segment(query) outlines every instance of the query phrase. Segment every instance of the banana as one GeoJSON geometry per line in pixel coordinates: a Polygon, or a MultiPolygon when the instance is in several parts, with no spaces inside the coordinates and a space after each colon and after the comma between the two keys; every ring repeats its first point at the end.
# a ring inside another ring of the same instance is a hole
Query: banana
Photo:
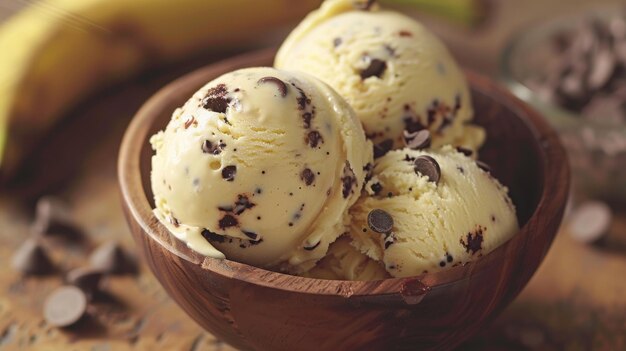
{"type": "Polygon", "coordinates": [[[196,52],[236,47],[263,37],[272,27],[299,19],[320,4],[320,0],[127,0],[23,0],[30,3],[27,8],[8,20],[0,29],[0,179],[6,180],[15,172],[20,162],[42,134],[46,131],[72,106],[97,90],[141,72],[147,68],[179,60],[196,52]]]}

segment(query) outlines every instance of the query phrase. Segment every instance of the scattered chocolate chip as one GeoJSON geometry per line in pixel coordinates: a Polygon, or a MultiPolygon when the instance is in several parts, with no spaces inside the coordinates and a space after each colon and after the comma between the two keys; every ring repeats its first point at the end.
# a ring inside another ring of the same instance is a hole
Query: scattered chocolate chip
{"type": "Polygon", "coordinates": [[[313,148],[317,147],[320,142],[323,142],[323,139],[321,135],[318,131],[311,131],[307,134],[306,138],[306,142],[309,146],[313,148]]]}
{"type": "MultiPolygon", "coordinates": [[[[304,90],[292,82],[291,85],[298,90],[298,95],[296,98],[299,110],[305,110],[307,106],[311,103],[311,99],[305,94],[304,90]]],[[[306,126],[307,129],[310,126],[306,126]]]]}
{"type": "Polygon", "coordinates": [[[415,150],[419,150],[424,149],[430,147],[431,143],[431,135],[427,128],[419,131],[410,133],[406,130],[405,130],[403,135],[405,144],[408,148],[415,150]]]}
{"type": "Polygon", "coordinates": [[[385,211],[381,209],[375,209],[370,211],[367,218],[369,228],[375,232],[385,234],[391,232],[394,223],[391,215],[385,211]]]}
{"type": "Polygon", "coordinates": [[[410,31],[404,30],[402,30],[397,34],[401,37],[412,37],[413,35],[410,31]]]}
{"type": "Polygon", "coordinates": [[[69,239],[78,239],[82,238],[82,232],[74,223],[70,215],[66,205],[63,201],[54,197],[46,196],[39,199],[36,206],[36,217],[31,229],[31,233],[37,236],[58,235],[66,237],[69,239]]]}
{"type": "Polygon", "coordinates": [[[353,187],[357,184],[357,180],[355,174],[347,160],[344,166],[343,175],[341,179],[342,185],[342,194],[344,199],[349,197],[352,191],[353,187]]]}
{"type": "Polygon", "coordinates": [[[424,155],[415,159],[414,164],[414,168],[415,172],[424,176],[428,177],[429,181],[433,182],[437,185],[441,177],[441,172],[440,167],[436,160],[429,156],[424,155]]]}
{"type": "Polygon", "coordinates": [[[87,307],[87,297],[83,291],[74,286],[63,286],[53,291],[46,299],[44,303],[44,318],[49,325],[56,327],[68,327],[76,323],[85,315],[87,307]]]}
{"type": "Polygon", "coordinates": [[[226,241],[226,237],[213,232],[207,229],[204,229],[201,233],[201,234],[207,241],[212,242],[222,243],[226,241]]]}
{"type": "Polygon", "coordinates": [[[54,267],[46,252],[37,239],[28,239],[17,249],[13,255],[11,262],[11,265],[13,269],[24,274],[35,275],[47,274],[54,270],[54,267]]]}
{"type": "Polygon", "coordinates": [[[490,166],[483,162],[479,160],[477,160],[476,163],[479,168],[486,172],[491,172],[491,170],[490,166]]]}
{"type": "Polygon", "coordinates": [[[375,159],[383,156],[389,152],[393,147],[393,140],[391,139],[387,139],[375,145],[374,146],[373,151],[375,159]]]}
{"type": "Polygon", "coordinates": [[[342,39],[338,37],[333,39],[333,45],[335,48],[342,44],[342,39]]]}
{"type": "Polygon", "coordinates": [[[383,189],[382,185],[378,182],[375,183],[370,186],[372,187],[370,187],[374,194],[374,195],[378,195],[382,190],[383,189]]]}
{"type": "Polygon", "coordinates": [[[466,237],[461,237],[460,241],[461,245],[465,248],[468,254],[471,250],[472,256],[482,249],[483,237],[483,228],[479,226],[474,232],[467,233],[466,237]]]}
{"type": "MultiPolygon", "coordinates": [[[[405,130],[410,133],[412,133],[425,129],[425,128],[417,117],[408,116],[403,118],[403,121],[405,126],[405,130]]],[[[404,107],[408,107],[408,105],[404,107]]]]}
{"type": "Polygon", "coordinates": [[[374,76],[380,78],[383,74],[387,67],[387,63],[381,59],[371,58],[368,67],[360,72],[361,79],[365,80],[366,79],[374,76]]]}
{"type": "Polygon", "coordinates": [[[221,174],[222,172],[222,178],[228,181],[234,181],[237,170],[236,166],[234,165],[230,165],[223,168],[221,174]]]}
{"type": "Polygon", "coordinates": [[[103,244],[93,251],[89,258],[90,266],[95,269],[99,270],[104,273],[118,274],[135,273],[137,269],[135,259],[122,250],[121,246],[115,242],[108,242],[103,244]]]}
{"type": "Polygon", "coordinates": [[[594,243],[603,237],[607,234],[612,221],[613,215],[609,206],[605,203],[598,201],[588,201],[578,206],[569,217],[568,225],[571,236],[579,242],[588,243],[594,243]]]}
{"type": "Polygon", "coordinates": [[[472,156],[473,152],[472,150],[459,146],[455,148],[457,149],[456,150],[464,155],[468,157],[472,156]]]}
{"type": "Polygon", "coordinates": [[[311,169],[307,168],[306,168],[301,172],[300,176],[302,181],[308,186],[312,184],[314,184],[313,183],[315,179],[315,175],[311,169]]]}
{"type": "Polygon", "coordinates": [[[451,263],[452,261],[453,263],[453,258],[450,254],[446,254],[446,258],[447,262],[451,263]]]}
{"type": "Polygon", "coordinates": [[[392,192],[388,192],[387,195],[388,199],[389,198],[393,197],[393,193],[392,192]]]}
{"type": "Polygon", "coordinates": [[[457,166],[457,170],[462,174],[466,173],[465,172],[463,167],[459,166],[457,166]]]}
{"type": "Polygon", "coordinates": [[[237,219],[231,215],[227,214],[226,214],[218,221],[219,228],[223,230],[227,228],[236,226],[239,224],[237,219]]]}
{"type": "Polygon", "coordinates": [[[254,241],[258,241],[259,237],[259,235],[258,234],[253,232],[247,231],[242,230],[242,231],[250,240],[254,241]]]}
{"type": "Polygon", "coordinates": [[[304,246],[303,248],[308,251],[310,251],[314,250],[320,245],[321,241],[319,241],[313,245],[309,246],[304,246]]]}
{"type": "Polygon", "coordinates": [[[227,97],[228,92],[225,84],[220,84],[208,90],[206,96],[202,99],[201,103],[202,107],[208,110],[213,111],[219,113],[225,113],[232,99],[227,97]]]}
{"type": "Polygon", "coordinates": [[[74,269],[67,273],[65,279],[67,283],[75,286],[79,288],[84,292],[90,297],[98,290],[101,280],[104,275],[101,270],[90,267],[80,267],[74,269]]]}
{"type": "Polygon", "coordinates": [[[496,222],[496,218],[493,214],[491,217],[491,221],[494,222],[496,222]]]}
{"type": "Polygon", "coordinates": [[[439,266],[441,267],[445,267],[446,263],[445,261],[440,261],[439,266]]]}
{"type": "Polygon", "coordinates": [[[261,84],[270,83],[276,85],[277,88],[281,96],[282,97],[286,97],[286,96],[288,92],[288,88],[286,84],[281,80],[275,77],[264,77],[260,79],[259,79],[258,83],[261,84]]]}

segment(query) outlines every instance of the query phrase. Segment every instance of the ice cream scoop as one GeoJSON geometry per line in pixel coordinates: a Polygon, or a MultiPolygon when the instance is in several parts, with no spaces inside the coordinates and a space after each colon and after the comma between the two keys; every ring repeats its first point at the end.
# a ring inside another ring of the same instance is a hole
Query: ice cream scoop
{"type": "Polygon", "coordinates": [[[351,239],[347,236],[342,236],[330,245],[327,255],[316,264],[314,268],[302,275],[307,277],[320,279],[343,280],[365,281],[385,279],[390,277],[381,263],[373,260],[355,248],[351,243],[351,239]]]}
{"type": "Polygon", "coordinates": [[[291,73],[270,68],[249,68],[227,73],[204,86],[180,108],[176,110],[166,128],[150,139],[154,151],[151,180],[156,206],[154,213],[175,235],[193,249],[207,256],[231,259],[260,267],[273,268],[294,272],[306,270],[325,254],[330,244],[345,231],[347,211],[361,192],[368,164],[372,161],[372,148],[350,106],[326,84],[304,73],[291,73]]]}
{"type": "Polygon", "coordinates": [[[368,195],[361,198],[350,210],[351,219],[350,234],[354,246],[373,260],[383,262],[387,271],[394,277],[406,277],[436,271],[468,262],[486,254],[512,237],[519,230],[515,208],[508,194],[508,190],[491,175],[487,166],[480,162],[476,162],[465,154],[448,145],[438,150],[425,151],[406,149],[395,150],[378,159],[374,164],[372,177],[365,186],[368,195]]]}
{"type": "Polygon", "coordinates": [[[355,6],[352,0],[327,0],[320,8],[307,16],[293,31],[282,45],[275,59],[275,67],[306,72],[326,82],[349,102],[361,120],[368,137],[385,150],[403,147],[403,133],[406,129],[410,133],[424,129],[431,130],[433,147],[451,144],[475,150],[481,146],[486,135],[482,128],[469,124],[473,117],[471,98],[465,76],[443,43],[424,27],[413,19],[399,13],[380,9],[377,5],[367,6],[355,6]]]}

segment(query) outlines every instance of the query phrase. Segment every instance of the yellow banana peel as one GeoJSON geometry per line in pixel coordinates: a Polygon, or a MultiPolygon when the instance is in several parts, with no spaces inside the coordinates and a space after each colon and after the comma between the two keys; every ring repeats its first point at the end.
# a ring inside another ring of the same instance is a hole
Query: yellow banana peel
{"type": "Polygon", "coordinates": [[[24,10],[11,18],[0,28],[0,172],[0,179],[6,179],[13,174],[24,156],[40,135],[46,131],[74,104],[98,89],[138,73],[148,67],[174,61],[201,51],[238,47],[259,38],[276,26],[297,20],[320,4],[320,0],[176,0],[35,0],[24,10]]]}

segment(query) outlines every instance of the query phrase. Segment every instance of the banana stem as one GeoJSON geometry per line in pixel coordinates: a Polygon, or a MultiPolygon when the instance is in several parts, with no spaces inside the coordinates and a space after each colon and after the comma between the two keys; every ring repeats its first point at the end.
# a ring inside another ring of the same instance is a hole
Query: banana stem
{"type": "Polygon", "coordinates": [[[485,18],[487,14],[487,5],[486,0],[382,0],[383,3],[398,5],[405,5],[413,7],[419,10],[433,14],[464,25],[473,26],[480,24],[485,18]]]}

